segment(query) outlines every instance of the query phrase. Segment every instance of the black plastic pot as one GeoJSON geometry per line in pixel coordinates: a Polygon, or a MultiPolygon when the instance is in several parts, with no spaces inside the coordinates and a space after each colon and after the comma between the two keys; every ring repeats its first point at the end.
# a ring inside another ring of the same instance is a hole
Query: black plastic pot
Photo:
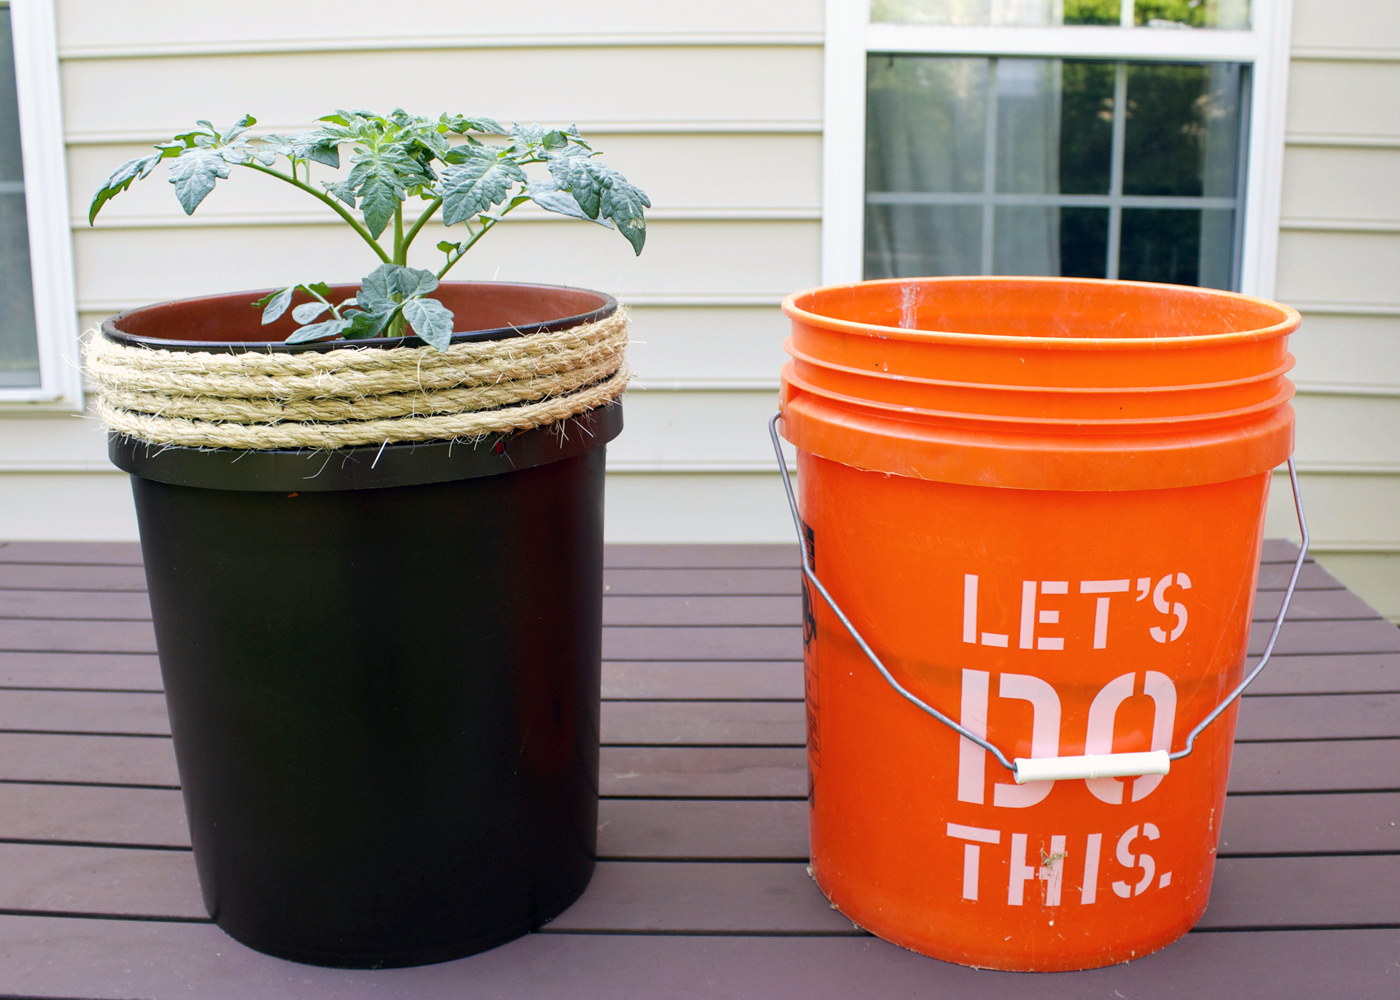
{"type": "MultiPolygon", "coordinates": [[[[472,445],[437,442],[319,452],[236,452],[154,447],[113,436],[109,454],[132,478],[159,654],[199,878],[209,913],[230,936],[262,952],[309,963],[357,968],[423,964],[478,952],[537,928],[569,906],[589,883],[596,852],[604,447],[622,428],[616,405],[549,427],[472,445]]],[[[228,305],[246,309],[251,297],[230,295],[228,305]]]]}

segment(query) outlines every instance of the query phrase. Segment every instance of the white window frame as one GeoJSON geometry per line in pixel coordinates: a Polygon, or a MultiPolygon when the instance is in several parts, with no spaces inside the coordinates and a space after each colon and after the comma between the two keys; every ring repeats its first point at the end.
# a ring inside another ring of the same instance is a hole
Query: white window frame
{"type": "Polygon", "coordinates": [[[14,46],[14,57],[40,375],[39,387],[0,388],[0,414],[41,410],[80,411],[83,406],[83,385],[79,362],[79,345],[66,168],[53,0],[17,0],[9,4],[14,46]]]}
{"type": "Polygon", "coordinates": [[[1273,297],[1277,260],[1292,0],[1252,0],[1252,30],[1173,30],[1126,26],[984,27],[870,24],[868,0],[826,0],[822,273],[824,285],[861,281],[864,259],[866,63],[869,52],[933,55],[1159,61],[1236,62],[1252,64],[1243,235],[1240,268],[1241,292],[1268,298],[1273,297]]]}

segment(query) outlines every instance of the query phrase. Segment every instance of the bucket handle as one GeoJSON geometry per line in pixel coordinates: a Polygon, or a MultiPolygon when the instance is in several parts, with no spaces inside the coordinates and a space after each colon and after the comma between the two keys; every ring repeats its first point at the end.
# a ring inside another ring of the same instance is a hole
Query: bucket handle
{"type": "Polygon", "coordinates": [[[1294,459],[1290,456],[1287,464],[1301,536],[1301,543],[1282,602],[1261,658],[1240,684],[1187,735],[1184,748],[1174,752],[1163,750],[1147,752],[1008,759],[1001,750],[930,705],[898,683],[818,579],[812,566],[798,507],[777,428],[781,410],[769,420],[769,430],[798,537],[803,575],[810,582],[884,679],[902,698],[994,756],[999,764],[1014,774],[1015,783],[1168,774],[1171,762],[1189,756],[1199,735],[1239,698],[1269,662],[1292,599],[1310,543],[1294,459]]]}

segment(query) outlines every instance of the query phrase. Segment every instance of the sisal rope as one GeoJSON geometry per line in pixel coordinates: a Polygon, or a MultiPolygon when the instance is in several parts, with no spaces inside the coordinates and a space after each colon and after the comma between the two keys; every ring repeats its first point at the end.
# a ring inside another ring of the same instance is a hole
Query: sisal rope
{"type": "Polygon", "coordinates": [[[328,449],[377,444],[481,437],[553,424],[617,399],[630,378],[625,359],[629,320],[620,308],[612,317],[564,330],[488,342],[455,344],[441,352],[431,348],[343,348],[325,352],[238,354],[176,351],[124,346],[96,333],[85,348],[86,367],[98,385],[96,413],[111,430],[157,445],[238,449],[328,449]]]}

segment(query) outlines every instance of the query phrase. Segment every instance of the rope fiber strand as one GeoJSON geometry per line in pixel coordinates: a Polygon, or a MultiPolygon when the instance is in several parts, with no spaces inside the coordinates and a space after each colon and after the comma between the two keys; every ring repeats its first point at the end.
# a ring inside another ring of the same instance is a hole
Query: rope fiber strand
{"type": "Polygon", "coordinates": [[[566,329],[496,341],[453,344],[445,352],[430,348],[339,348],[322,353],[222,353],[173,351],[121,345],[96,332],[89,340],[84,353],[87,370],[97,384],[96,413],[110,430],[157,445],[246,450],[283,449],[329,449],[387,443],[476,438],[554,424],[618,399],[631,377],[626,361],[629,321],[623,309],[602,320],[566,329]]]}

